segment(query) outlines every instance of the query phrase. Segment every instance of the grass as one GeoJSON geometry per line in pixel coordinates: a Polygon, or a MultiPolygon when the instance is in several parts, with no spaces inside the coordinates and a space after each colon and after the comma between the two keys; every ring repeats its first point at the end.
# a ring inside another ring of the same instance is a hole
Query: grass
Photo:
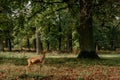
{"type": "Polygon", "coordinates": [[[46,60],[44,66],[43,66],[41,71],[39,71],[39,65],[33,65],[32,70],[33,71],[30,71],[26,70],[27,60],[28,57],[34,56],[38,56],[37,54],[33,53],[20,53],[7,52],[3,53],[0,53],[0,79],[3,80],[91,80],[92,78],[96,80],[100,80],[102,77],[102,80],[106,79],[113,80],[113,78],[120,79],[120,59],[120,54],[100,54],[98,55],[102,58],[99,60],[81,59],[77,59],[76,57],[78,56],[75,54],[55,54],[57,53],[50,54],[50,53],[46,55],[46,60]],[[110,72],[111,70],[112,72],[112,73],[110,72]]]}

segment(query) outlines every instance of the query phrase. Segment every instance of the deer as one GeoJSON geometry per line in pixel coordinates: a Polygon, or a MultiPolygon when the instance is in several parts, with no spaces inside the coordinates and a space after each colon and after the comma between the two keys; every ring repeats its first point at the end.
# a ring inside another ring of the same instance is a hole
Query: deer
{"type": "Polygon", "coordinates": [[[43,52],[42,50],[42,56],[36,57],[31,57],[27,59],[28,65],[27,66],[31,71],[31,68],[30,67],[34,64],[38,64],[36,63],[40,64],[40,72],[41,70],[42,65],[43,66],[45,59],[46,53],[45,49],[43,52]]]}

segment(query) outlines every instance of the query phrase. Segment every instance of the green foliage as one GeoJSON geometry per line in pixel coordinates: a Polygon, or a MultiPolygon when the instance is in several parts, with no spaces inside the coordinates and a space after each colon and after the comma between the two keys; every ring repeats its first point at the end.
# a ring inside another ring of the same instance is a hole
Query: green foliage
{"type": "Polygon", "coordinates": [[[93,15],[94,14],[93,18],[94,22],[93,27],[94,25],[94,33],[95,39],[99,45],[105,49],[110,49],[108,50],[113,49],[115,49],[115,47],[119,47],[119,45],[114,44],[118,41],[120,40],[116,37],[120,35],[119,32],[120,32],[119,21],[119,20],[115,18],[118,17],[119,17],[119,13],[118,8],[119,10],[118,6],[119,6],[115,1],[103,2],[105,1],[101,2],[103,1],[98,1],[97,5],[96,3],[93,13],[94,11],[93,15]]]}
{"type": "MultiPolygon", "coordinates": [[[[40,2],[38,1],[39,2],[32,0],[12,0],[14,1],[7,0],[3,0],[5,1],[0,1],[0,37],[2,37],[2,40],[3,42],[8,38],[12,39],[12,43],[13,47],[17,47],[20,48],[27,45],[27,39],[30,39],[30,44],[33,45],[33,40],[37,39],[36,38],[35,33],[36,29],[40,31],[42,41],[45,47],[47,47],[46,45],[46,41],[50,43],[51,50],[52,49],[57,49],[59,44],[58,38],[59,39],[61,36],[62,40],[62,49],[65,49],[68,33],[71,29],[72,35],[72,40],[74,49],[79,47],[79,37],[80,37],[77,32],[78,31],[77,29],[80,24],[79,17],[80,13],[79,9],[80,5],[79,4],[79,0],[78,1],[74,1],[72,0],[69,2],[58,0],[54,0],[48,1],[50,0],[44,0],[40,2]],[[59,31],[59,27],[61,27],[61,31],[59,31]],[[50,30],[48,29],[50,26],[50,30]]],[[[113,49],[116,47],[120,47],[119,41],[120,37],[119,38],[120,28],[119,20],[120,14],[119,15],[120,11],[119,4],[116,0],[111,1],[93,0],[93,7],[92,11],[93,17],[93,21],[94,31],[93,29],[95,40],[101,47],[102,48],[103,47],[106,49],[113,49]]]]}

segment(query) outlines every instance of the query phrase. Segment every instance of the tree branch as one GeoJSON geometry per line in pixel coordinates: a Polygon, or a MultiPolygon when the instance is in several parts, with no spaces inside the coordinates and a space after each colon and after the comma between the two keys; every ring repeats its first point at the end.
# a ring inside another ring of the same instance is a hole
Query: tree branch
{"type": "Polygon", "coordinates": [[[60,1],[55,2],[54,0],[54,2],[48,1],[50,2],[46,1],[48,2],[41,0],[31,0],[34,2],[38,2],[48,4],[57,4],[64,3],[64,1],[58,2],[60,1]]]}
{"type": "MultiPolygon", "coordinates": [[[[51,12],[43,16],[45,17],[54,13],[57,11],[58,11],[68,8],[68,6],[64,6],[66,7],[62,7],[51,12]]],[[[35,12],[29,17],[28,16],[28,20],[32,19],[33,17],[39,13],[39,14],[43,12],[40,10],[39,10],[35,12]]]]}
{"type": "Polygon", "coordinates": [[[116,26],[117,27],[119,27],[120,23],[120,20],[116,26]]]}
{"type": "Polygon", "coordinates": [[[57,11],[58,11],[68,8],[68,6],[64,6],[66,7],[62,7],[49,13],[43,16],[45,17],[54,13],[57,11]]]}
{"type": "Polygon", "coordinates": [[[29,20],[35,16],[37,14],[41,12],[41,10],[39,10],[35,12],[29,17],[28,16],[28,20],[29,20]]]}

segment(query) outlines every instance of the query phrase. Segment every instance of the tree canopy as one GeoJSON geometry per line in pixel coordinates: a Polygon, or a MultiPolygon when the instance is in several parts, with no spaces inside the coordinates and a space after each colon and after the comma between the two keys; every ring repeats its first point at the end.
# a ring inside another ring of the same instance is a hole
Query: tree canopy
{"type": "Polygon", "coordinates": [[[90,0],[92,1],[86,0],[11,0],[13,1],[7,0],[3,0],[5,1],[0,1],[0,45],[1,45],[0,49],[2,50],[6,49],[11,50],[18,49],[23,50],[21,49],[34,50],[37,48],[36,43],[42,47],[39,48],[43,48],[49,50],[57,50],[71,52],[75,50],[81,50],[80,55],[83,51],[83,54],[87,53],[88,54],[83,56],[87,58],[87,55],[91,57],[94,56],[91,54],[95,53],[96,55],[96,48],[95,48],[97,45],[98,50],[103,50],[101,49],[108,50],[114,50],[118,47],[120,47],[120,1],[118,0],[105,0],[107,1],[99,0],[90,0]],[[36,32],[38,32],[40,37],[40,43],[38,44],[36,41],[36,32]]]}

